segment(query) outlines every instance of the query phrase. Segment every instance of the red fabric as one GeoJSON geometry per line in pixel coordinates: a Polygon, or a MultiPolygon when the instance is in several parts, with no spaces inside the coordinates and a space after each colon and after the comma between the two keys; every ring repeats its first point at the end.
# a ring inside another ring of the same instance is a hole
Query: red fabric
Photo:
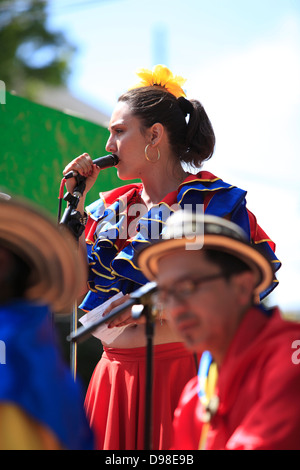
{"type": "MultiPolygon", "coordinates": [[[[142,183],[134,183],[126,185],[104,192],[100,193],[100,197],[101,196],[105,202],[106,207],[112,204],[120,197],[124,195],[129,194],[132,190],[135,191],[140,192],[143,187],[142,183]]],[[[206,181],[214,181],[220,179],[213,174],[207,171],[202,171],[197,174],[191,174],[180,184],[178,189],[168,194],[162,201],[171,205],[176,202],[176,198],[178,191],[180,187],[188,182],[203,180],[206,181]]]]}
{"type": "Polygon", "coordinates": [[[248,208],[247,211],[249,219],[251,236],[251,240],[256,244],[259,243],[263,243],[261,242],[266,241],[274,252],[275,252],[276,248],[275,244],[264,231],[258,224],[255,216],[248,208]]]}
{"type": "Polygon", "coordinates": [[[132,194],[137,193],[141,191],[143,187],[142,183],[132,183],[134,184],[130,184],[115,188],[111,190],[105,192],[101,192],[100,195],[104,201],[105,202],[105,206],[108,207],[112,204],[119,198],[124,195],[127,196],[128,200],[130,200],[132,194]]]}
{"type": "MultiPolygon", "coordinates": [[[[207,439],[206,450],[300,450],[300,366],[292,362],[292,343],[300,338],[300,324],[283,321],[277,308],[270,319],[265,316],[257,309],[252,309],[245,318],[232,344],[220,369],[217,387],[220,400],[220,405],[217,414],[213,417],[207,439]]],[[[186,385],[175,414],[173,449],[189,450],[198,448],[201,429],[201,406],[197,393],[197,376],[186,385]]]]}
{"type": "MultiPolygon", "coordinates": [[[[123,349],[105,348],[103,355],[94,372],[86,397],[86,408],[90,423],[95,433],[97,450],[144,450],[144,434],[146,358],[146,348],[137,348],[123,349]]],[[[194,376],[197,369],[194,356],[186,350],[181,343],[172,343],[153,346],[153,416],[152,420],[153,436],[152,449],[168,449],[171,444],[173,414],[182,391],[187,382],[194,376]]]]}

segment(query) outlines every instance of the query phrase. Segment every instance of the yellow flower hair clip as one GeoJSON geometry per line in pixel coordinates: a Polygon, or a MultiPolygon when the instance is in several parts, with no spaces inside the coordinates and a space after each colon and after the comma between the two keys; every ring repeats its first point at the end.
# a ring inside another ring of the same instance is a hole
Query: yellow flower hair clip
{"type": "Polygon", "coordinates": [[[130,88],[132,89],[141,87],[152,86],[160,86],[165,89],[172,94],[177,98],[181,96],[186,96],[185,92],[183,91],[182,87],[187,80],[180,76],[173,76],[172,72],[164,65],[156,65],[152,71],[148,69],[139,69],[136,73],[142,80],[141,82],[130,88]]]}

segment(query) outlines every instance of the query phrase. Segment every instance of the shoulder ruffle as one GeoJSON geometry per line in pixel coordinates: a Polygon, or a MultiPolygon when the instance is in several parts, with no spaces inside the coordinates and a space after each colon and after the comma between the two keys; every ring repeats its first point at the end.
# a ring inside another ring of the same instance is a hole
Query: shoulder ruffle
{"type": "Polygon", "coordinates": [[[248,235],[249,240],[259,244],[271,254],[277,269],[281,266],[274,253],[275,245],[258,225],[254,216],[246,207],[246,191],[225,182],[209,172],[204,171],[195,175],[191,175],[179,186],[178,190],[170,193],[158,204],[152,207],[149,212],[141,216],[144,207],[140,195],[143,184],[127,185],[100,195],[100,199],[92,204],[87,209],[89,219],[86,230],[86,236],[90,269],[90,274],[88,283],[90,290],[80,307],[86,311],[94,308],[118,292],[128,293],[133,291],[148,281],[142,273],[137,264],[137,254],[142,246],[152,243],[152,240],[161,238],[167,218],[180,207],[192,210],[229,218],[243,228],[248,235]]]}

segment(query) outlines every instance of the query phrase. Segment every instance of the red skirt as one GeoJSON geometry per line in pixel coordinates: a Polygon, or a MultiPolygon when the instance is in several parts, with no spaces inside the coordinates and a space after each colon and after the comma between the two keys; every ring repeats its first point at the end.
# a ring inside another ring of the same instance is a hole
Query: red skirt
{"type": "MultiPolygon", "coordinates": [[[[88,388],[85,404],[88,417],[96,438],[96,447],[100,450],[144,450],[145,389],[146,375],[146,348],[137,348],[123,349],[105,348],[101,359],[95,369],[88,388]]],[[[177,406],[182,390],[188,381],[197,374],[197,365],[194,355],[185,349],[181,343],[170,343],[154,346],[153,351],[152,430],[153,434],[152,445],[152,450],[169,450],[172,440],[172,424],[174,411],[177,406]]]]}

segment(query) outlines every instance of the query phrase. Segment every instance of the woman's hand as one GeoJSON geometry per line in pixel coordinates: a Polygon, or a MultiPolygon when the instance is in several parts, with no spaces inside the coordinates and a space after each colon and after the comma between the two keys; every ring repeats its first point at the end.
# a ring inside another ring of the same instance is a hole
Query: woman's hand
{"type": "MultiPolygon", "coordinates": [[[[86,178],[86,188],[84,194],[86,194],[92,187],[95,183],[101,169],[95,164],[93,162],[91,158],[88,153],[84,153],[73,160],[67,165],[63,171],[63,175],[65,175],[71,171],[75,171],[86,178]]],[[[71,178],[66,180],[66,187],[68,192],[72,193],[76,185],[76,178],[71,178]]]]}
{"type": "MultiPolygon", "coordinates": [[[[134,319],[132,316],[131,307],[130,307],[116,317],[106,323],[108,328],[119,327],[125,326],[131,324],[141,324],[145,323],[145,319],[143,315],[138,319],[134,319]]],[[[110,305],[106,310],[103,315],[104,316],[108,315],[113,309],[121,305],[125,302],[129,300],[130,296],[131,295],[127,294],[125,296],[113,301],[110,305]]]]}

